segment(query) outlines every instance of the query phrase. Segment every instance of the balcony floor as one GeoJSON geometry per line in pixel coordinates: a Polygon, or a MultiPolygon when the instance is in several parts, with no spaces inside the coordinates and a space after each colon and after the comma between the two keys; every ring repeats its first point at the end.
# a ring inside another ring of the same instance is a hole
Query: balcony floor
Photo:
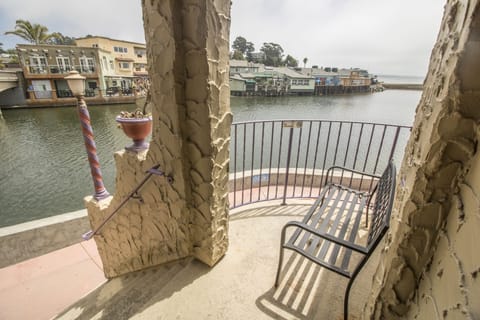
{"type": "MultiPolygon", "coordinates": [[[[90,251],[89,258],[79,258],[90,250],[79,250],[77,257],[69,258],[63,249],[53,253],[57,262],[34,267],[40,257],[0,270],[0,278],[9,280],[9,284],[0,289],[0,318],[17,319],[48,319],[73,302],[78,301],[65,310],[55,319],[343,319],[343,294],[348,280],[317,266],[296,254],[286,251],[282,281],[277,290],[273,286],[278,260],[280,230],[287,221],[300,219],[307,211],[312,201],[289,201],[289,206],[278,206],[279,202],[260,203],[232,210],[229,230],[230,244],[227,254],[215,267],[211,268],[193,259],[189,258],[119,277],[106,282],[98,265],[98,256],[90,251]],[[22,277],[28,268],[38,276],[22,277]],[[65,265],[61,270],[58,266],[59,260],[65,265]],[[89,268],[85,259],[91,259],[89,268]],[[86,295],[88,286],[92,291],[86,295]]],[[[350,314],[354,316],[362,313],[363,302],[367,299],[378,260],[378,252],[372,256],[351,290],[350,314]]]]}

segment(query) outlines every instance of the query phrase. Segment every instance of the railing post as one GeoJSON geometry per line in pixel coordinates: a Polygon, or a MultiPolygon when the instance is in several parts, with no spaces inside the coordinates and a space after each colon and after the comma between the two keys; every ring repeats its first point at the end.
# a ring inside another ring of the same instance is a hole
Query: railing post
{"type": "Polygon", "coordinates": [[[388,161],[389,163],[392,159],[393,158],[397,143],[399,135],[399,134],[401,127],[399,126],[398,125],[396,131],[395,135],[394,142],[393,142],[391,151],[388,161]]]}
{"type": "Polygon", "coordinates": [[[290,128],[289,133],[289,138],[287,155],[287,159],[285,176],[285,180],[283,196],[283,200],[281,204],[282,205],[286,205],[286,197],[288,184],[289,176],[290,162],[292,146],[293,136],[293,129],[296,128],[301,128],[302,126],[302,121],[285,121],[282,123],[283,127],[290,128]]]}

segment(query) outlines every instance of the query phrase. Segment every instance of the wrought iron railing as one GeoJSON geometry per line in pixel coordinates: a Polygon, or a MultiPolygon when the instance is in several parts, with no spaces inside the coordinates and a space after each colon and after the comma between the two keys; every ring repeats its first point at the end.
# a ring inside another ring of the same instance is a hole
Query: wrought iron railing
{"type": "Polygon", "coordinates": [[[326,178],[325,175],[328,168],[334,165],[378,175],[384,170],[390,160],[394,161],[398,167],[406,143],[410,134],[411,127],[396,125],[360,122],[325,120],[272,120],[234,123],[231,130],[230,161],[230,207],[233,208],[256,202],[272,200],[281,200],[284,205],[289,198],[313,198],[318,196],[326,178]]]}
{"type": "Polygon", "coordinates": [[[71,70],[76,70],[83,74],[92,74],[96,72],[96,67],[94,66],[76,65],[72,66],[50,65],[32,65],[27,67],[30,74],[68,74],[71,70]]]}

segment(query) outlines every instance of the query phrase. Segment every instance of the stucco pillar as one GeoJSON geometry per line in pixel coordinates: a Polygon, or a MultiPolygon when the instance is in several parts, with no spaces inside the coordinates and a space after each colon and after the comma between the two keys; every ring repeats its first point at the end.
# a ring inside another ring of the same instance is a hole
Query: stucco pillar
{"type": "Polygon", "coordinates": [[[98,226],[101,222],[143,178],[146,170],[156,165],[174,180],[171,184],[163,177],[154,175],[139,192],[95,238],[107,278],[192,255],[212,267],[226,252],[228,245],[228,194],[227,190],[231,117],[229,104],[228,69],[230,10],[230,0],[149,0],[142,1],[152,95],[151,104],[153,111],[153,132],[149,150],[138,154],[122,151],[115,153],[117,169],[116,192],[113,198],[98,202],[86,197],[87,206],[92,227],[98,226]]]}
{"type": "Polygon", "coordinates": [[[478,250],[480,223],[480,77],[480,0],[449,0],[446,5],[440,31],[430,59],[430,65],[422,97],[417,109],[414,125],[399,175],[396,202],[391,228],[374,281],[373,291],[365,310],[364,319],[476,319],[480,317],[480,257],[478,250]]]}

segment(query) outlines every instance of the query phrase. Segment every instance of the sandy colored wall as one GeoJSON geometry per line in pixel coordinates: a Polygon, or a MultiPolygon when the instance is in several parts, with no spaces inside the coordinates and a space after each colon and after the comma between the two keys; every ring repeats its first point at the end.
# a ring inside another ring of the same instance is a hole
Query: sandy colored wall
{"type": "Polygon", "coordinates": [[[480,221],[480,153],[479,149],[480,133],[480,59],[480,2],[476,0],[452,0],[447,2],[438,38],[432,53],[424,91],[418,107],[414,125],[399,176],[396,204],[391,228],[374,281],[373,293],[365,310],[364,319],[476,319],[480,317],[480,256],[476,247],[479,239],[480,221]]]}
{"type": "Polygon", "coordinates": [[[228,66],[230,11],[230,0],[142,1],[151,85],[151,103],[153,118],[153,132],[148,152],[135,153],[122,151],[115,154],[117,170],[116,193],[114,197],[98,202],[87,197],[87,206],[93,229],[99,225],[143,178],[147,169],[156,165],[174,180],[171,184],[163,177],[153,176],[138,193],[138,198],[129,201],[113,220],[95,238],[107,278],[192,255],[201,261],[212,266],[224,255],[228,247],[228,175],[230,132],[231,120],[228,66]]]}

